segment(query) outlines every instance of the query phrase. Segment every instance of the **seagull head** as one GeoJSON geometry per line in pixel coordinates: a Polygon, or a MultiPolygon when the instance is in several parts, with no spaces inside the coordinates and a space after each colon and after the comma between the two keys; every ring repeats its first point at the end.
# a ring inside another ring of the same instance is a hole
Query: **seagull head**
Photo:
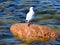
{"type": "Polygon", "coordinates": [[[30,7],[30,10],[33,10],[33,7],[30,7]]]}

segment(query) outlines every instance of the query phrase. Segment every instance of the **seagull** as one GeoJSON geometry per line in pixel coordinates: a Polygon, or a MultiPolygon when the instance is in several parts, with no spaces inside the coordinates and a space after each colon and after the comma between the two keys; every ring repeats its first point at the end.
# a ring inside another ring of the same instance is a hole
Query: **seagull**
{"type": "Polygon", "coordinates": [[[26,16],[26,22],[28,23],[28,27],[30,25],[30,21],[34,18],[34,14],[33,7],[30,7],[29,11],[26,16]]]}

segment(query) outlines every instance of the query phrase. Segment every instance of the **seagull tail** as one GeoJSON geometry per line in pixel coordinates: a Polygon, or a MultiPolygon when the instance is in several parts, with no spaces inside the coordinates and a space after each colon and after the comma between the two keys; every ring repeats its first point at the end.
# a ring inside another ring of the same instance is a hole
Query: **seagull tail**
{"type": "Polygon", "coordinates": [[[26,19],[25,23],[29,23],[28,19],[27,21],[26,19]]]}

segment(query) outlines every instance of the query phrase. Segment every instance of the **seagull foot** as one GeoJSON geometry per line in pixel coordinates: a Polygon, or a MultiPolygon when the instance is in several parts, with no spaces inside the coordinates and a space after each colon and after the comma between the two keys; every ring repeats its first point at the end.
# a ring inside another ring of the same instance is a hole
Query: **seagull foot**
{"type": "Polygon", "coordinates": [[[28,28],[30,25],[30,23],[28,23],[28,28]]]}
{"type": "Polygon", "coordinates": [[[28,25],[29,26],[33,23],[29,22],[28,25]]]}

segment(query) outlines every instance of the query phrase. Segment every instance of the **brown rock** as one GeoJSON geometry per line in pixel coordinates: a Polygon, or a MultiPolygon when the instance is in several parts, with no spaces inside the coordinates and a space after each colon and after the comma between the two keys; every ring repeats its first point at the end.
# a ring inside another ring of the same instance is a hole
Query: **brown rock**
{"type": "Polygon", "coordinates": [[[21,39],[26,42],[29,43],[29,42],[40,41],[44,41],[45,42],[51,40],[56,40],[54,39],[58,38],[58,33],[52,28],[45,26],[34,24],[30,24],[30,25],[29,27],[27,23],[20,23],[12,25],[10,29],[13,34],[20,39],[21,39]]]}

